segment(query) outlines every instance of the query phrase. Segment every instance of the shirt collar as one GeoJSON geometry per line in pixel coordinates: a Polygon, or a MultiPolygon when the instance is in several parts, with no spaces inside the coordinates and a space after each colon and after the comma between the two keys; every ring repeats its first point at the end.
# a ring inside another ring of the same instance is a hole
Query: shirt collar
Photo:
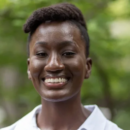
{"type": "MultiPolygon", "coordinates": [[[[85,106],[85,108],[89,110],[91,113],[90,115],[85,121],[79,128],[78,130],[97,130],[95,129],[100,130],[104,130],[106,123],[107,120],[99,109],[96,105],[88,105],[90,106],[85,106]]],[[[41,105],[38,106],[31,112],[26,116],[21,119],[21,120],[16,123],[18,123],[15,128],[14,130],[21,130],[25,129],[26,130],[26,129],[30,130],[28,129],[33,130],[39,130],[41,129],[37,128],[36,121],[36,115],[40,110],[41,109],[41,105]]]]}
{"type": "Polygon", "coordinates": [[[89,110],[91,113],[90,115],[85,121],[79,128],[78,130],[104,130],[106,123],[107,119],[105,117],[96,105],[88,105],[90,106],[85,106],[85,108],[89,110]]]}
{"type": "Polygon", "coordinates": [[[16,126],[14,130],[41,130],[37,127],[36,120],[36,114],[40,111],[41,107],[41,105],[40,105],[36,107],[31,111],[31,112],[24,117],[18,121],[16,126]]]}

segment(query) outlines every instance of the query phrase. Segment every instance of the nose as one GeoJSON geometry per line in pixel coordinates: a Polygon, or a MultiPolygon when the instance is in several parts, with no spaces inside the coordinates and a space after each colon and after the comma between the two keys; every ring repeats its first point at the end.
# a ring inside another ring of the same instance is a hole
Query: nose
{"type": "Polygon", "coordinates": [[[56,71],[60,71],[64,69],[64,65],[61,60],[61,58],[57,55],[59,54],[53,53],[52,53],[49,58],[47,63],[44,69],[47,71],[56,72],[56,71]]]}

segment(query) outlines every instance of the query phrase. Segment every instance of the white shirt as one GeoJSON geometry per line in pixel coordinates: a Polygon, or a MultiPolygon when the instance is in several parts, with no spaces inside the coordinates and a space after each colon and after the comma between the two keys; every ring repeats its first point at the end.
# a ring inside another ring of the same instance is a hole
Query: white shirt
{"type": "MultiPolygon", "coordinates": [[[[123,130],[121,129],[115,124],[105,118],[105,117],[96,105],[88,105],[90,106],[85,106],[85,108],[89,110],[91,113],[90,115],[85,121],[78,129],[79,130],[123,130]]],[[[41,107],[41,105],[38,106],[32,111],[21,119],[12,125],[8,127],[1,129],[0,130],[41,130],[37,127],[36,120],[36,114],[40,111],[41,107]]]]}

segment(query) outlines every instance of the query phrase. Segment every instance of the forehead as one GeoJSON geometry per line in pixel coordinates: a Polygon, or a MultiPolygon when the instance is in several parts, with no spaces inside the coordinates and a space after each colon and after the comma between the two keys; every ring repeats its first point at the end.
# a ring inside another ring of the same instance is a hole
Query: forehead
{"type": "Polygon", "coordinates": [[[44,23],[39,26],[35,31],[32,36],[31,41],[31,45],[36,44],[34,43],[42,41],[44,42],[51,43],[55,44],[54,43],[66,41],[70,41],[74,42],[77,46],[82,47],[84,48],[84,44],[85,44],[81,35],[79,28],[75,25],[69,22],[47,22],[49,23],[44,23]]]}

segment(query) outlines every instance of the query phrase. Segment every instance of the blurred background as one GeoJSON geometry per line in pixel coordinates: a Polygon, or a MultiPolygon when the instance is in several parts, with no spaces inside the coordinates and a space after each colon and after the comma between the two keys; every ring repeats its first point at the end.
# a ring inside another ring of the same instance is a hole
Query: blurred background
{"type": "Polygon", "coordinates": [[[130,51],[130,0],[68,0],[70,1],[61,0],[0,0],[0,128],[11,124],[32,110],[35,106],[40,104],[40,97],[34,89],[32,83],[28,80],[26,70],[27,72],[27,56],[26,52],[27,34],[24,34],[22,27],[28,17],[35,9],[57,3],[62,2],[68,2],[72,3],[77,6],[81,10],[85,17],[91,42],[90,47],[90,56],[93,60],[93,65],[91,77],[87,80],[85,80],[82,89],[82,104],[96,104],[100,106],[102,110],[106,114],[108,118],[117,124],[122,128],[126,130],[129,130],[130,118],[130,76],[130,59],[129,61],[130,54],[129,49],[130,51]]]}

